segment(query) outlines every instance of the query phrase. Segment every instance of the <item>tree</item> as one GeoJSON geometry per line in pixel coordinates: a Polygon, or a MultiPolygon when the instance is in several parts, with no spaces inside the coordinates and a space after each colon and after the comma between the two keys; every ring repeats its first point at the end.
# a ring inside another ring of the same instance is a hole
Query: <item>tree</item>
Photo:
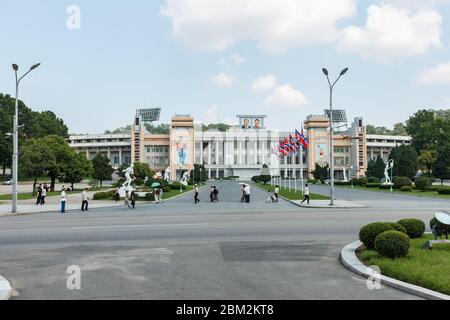
{"type": "Polygon", "coordinates": [[[384,172],[386,164],[385,163],[380,155],[378,155],[375,162],[374,170],[374,174],[373,176],[378,178],[381,179],[384,177],[384,172]]]}
{"type": "Polygon", "coordinates": [[[205,164],[194,164],[194,167],[192,171],[191,169],[190,176],[191,178],[194,182],[195,183],[205,182],[208,178],[208,174],[204,165],[205,164]]]}
{"type": "Polygon", "coordinates": [[[447,144],[441,147],[440,148],[436,161],[432,166],[432,174],[436,177],[441,180],[441,185],[443,185],[444,180],[449,179],[450,179],[450,141],[447,144]]]}
{"type": "Polygon", "coordinates": [[[259,180],[265,184],[271,180],[271,175],[269,167],[265,164],[263,164],[260,174],[259,180]]]}
{"type": "Polygon", "coordinates": [[[99,153],[92,159],[93,174],[93,178],[99,180],[100,182],[100,186],[102,186],[102,182],[105,180],[110,180],[111,176],[114,171],[110,164],[110,159],[106,156],[99,153]]]}
{"type": "Polygon", "coordinates": [[[78,183],[82,181],[86,177],[91,175],[93,170],[92,166],[92,162],[87,159],[85,155],[81,153],[79,154],[74,151],[71,155],[71,159],[67,162],[63,170],[63,175],[60,179],[61,182],[70,183],[72,191],[74,188],[74,183],[78,183]]]}
{"type": "Polygon", "coordinates": [[[392,132],[391,130],[391,135],[407,136],[408,134],[406,127],[404,123],[396,123],[397,124],[394,124],[392,132]]]}
{"type": "Polygon", "coordinates": [[[318,163],[316,163],[315,166],[315,170],[312,171],[313,176],[316,180],[320,180],[323,184],[325,181],[328,177],[329,168],[329,164],[328,163],[324,166],[323,166],[318,163]]]}
{"type": "Polygon", "coordinates": [[[412,145],[419,154],[423,150],[435,150],[442,140],[448,139],[450,134],[449,132],[443,132],[446,121],[448,126],[448,121],[441,117],[433,110],[424,110],[426,109],[417,111],[413,116],[412,115],[406,123],[406,129],[412,138],[412,145]]]}
{"type": "Polygon", "coordinates": [[[133,175],[137,178],[143,179],[148,178],[153,178],[154,174],[155,176],[155,171],[152,169],[150,167],[147,163],[134,162],[134,167],[133,169],[134,173],[133,175]]]}
{"type": "Polygon", "coordinates": [[[428,174],[431,173],[433,165],[437,162],[438,154],[436,150],[424,150],[420,152],[420,153],[417,160],[418,160],[418,167],[424,174],[428,174]]]}
{"type": "Polygon", "coordinates": [[[202,126],[202,130],[203,132],[208,130],[211,129],[215,129],[222,132],[226,132],[231,126],[227,124],[222,123],[218,123],[216,124],[212,124],[204,125],[202,126]]]}
{"type": "Polygon", "coordinates": [[[411,178],[415,176],[417,172],[418,168],[417,161],[417,154],[412,146],[405,145],[401,145],[392,149],[389,159],[394,159],[393,176],[401,176],[411,178]]]}

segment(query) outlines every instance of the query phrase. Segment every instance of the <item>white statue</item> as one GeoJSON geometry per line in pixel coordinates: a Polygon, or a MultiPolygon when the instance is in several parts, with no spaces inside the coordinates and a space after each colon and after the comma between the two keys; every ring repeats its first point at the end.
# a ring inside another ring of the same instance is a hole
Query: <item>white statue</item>
{"type": "Polygon", "coordinates": [[[343,168],[343,180],[344,182],[348,182],[347,173],[346,175],[346,170],[347,169],[343,168]]]}
{"type": "Polygon", "coordinates": [[[169,166],[165,171],[164,176],[164,180],[169,181],[170,181],[170,175],[171,171],[169,166]]]}
{"type": "Polygon", "coordinates": [[[188,181],[190,178],[190,173],[191,172],[187,171],[183,174],[181,181],[180,179],[180,183],[187,186],[188,182],[188,181]]]}
{"type": "Polygon", "coordinates": [[[123,170],[123,173],[125,173],[126,182],[122,185],[124,188],[129,189],[131,186],[131,182],[134,180],[131,177],[132,174],[134,174],[134,166],[132,163],[127,169],[123,170]]]}
{"type": "Polygon", "coordinates": [[[384,172],[385,180],[384,184],[387,185],[391,185],[392,183],[392,182],[389,175],[389,169],[392,170],[394,165],[394,160],[392,159],[387,162],[384,172]]]}

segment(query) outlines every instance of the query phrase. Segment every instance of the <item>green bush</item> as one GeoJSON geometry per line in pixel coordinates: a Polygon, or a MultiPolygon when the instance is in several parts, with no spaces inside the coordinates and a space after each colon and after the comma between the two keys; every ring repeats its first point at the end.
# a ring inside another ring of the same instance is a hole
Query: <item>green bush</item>
{"type": "Polygon", "coordinates": [[[166,186],[161,187],[161,188],[163,192],[163,193],[170,192],[172,190],[168,185],[166,186]]]}
{"type": "Polygon", "coordinates": [[[353,185],[356,186],[361,186],[363,187],[367,185],[368,181],[369,180],[365,177],[360,177],[362,178],[353,178],[352,181],[353,185]]]}
{"type": "Polygon", "coordinates": [[[400,189],[400,191],[405,192],[410,192],[412,191],[412,187],[410,186],[402,186],[400,189]]]}
{"type": "Polygon", "coordinates": [[[378,188],[382,185],[379,183],[367,183],[366,186],[366,188],[378,188]]]}
{"type": "Polygon", "coordinates": [[[375,250],[381,255],[385,257],[393,259],[407,256],[410,247],[409,238],[405,233],[398,231],[394,230],[390,230],[382,233],[377,236],[374,243],[375,250]]]}
{"type": "Polygon", "coordinates": [[[424,191],[428,190],[426,189],[432,186],[432,182],[431,178],[424,176],[419,176],[415,181],[415,185],[416,189],[423,191],[424,191]]]}
{"type": "Polygon", "coordinates": [[[434,191],[439,192],[439,190],[447,189],[450,190],[450,186],[444,186],[434,185],[427,188],[428,191],[434,191]]]}
{"type": "Polygon", "coordinates": [[[256,183],[260,183],[261,181],[259,174],[258,176],[254,176],[251,178],[251,182],[252,181],[256,183]]]}
{"type": "Polygon", "coordinates": [[[367,177],[368,183],[379,183],[380,181],[380,179],[376,177],[367,177]]]}
{"type": "Polygon", "coordinates": [[[346,186],[351,184],[351,182],[347,181],[335,181],[334,184],[337,185],[344,185],[346,186]]]}
{"type": "Polygon", "coordinates": [[[446,189],[444,188],[439,190],[438,189],[438,194],[443,195],[450,195],[450,189],[446,189]]]}
{"type": "Polygon", "coordinates": [[[380,184],[379,189],[389,189],[392,187],[390,185],[380,184]]]}
{"type": "Polygon", "coordinates": [[[144,200],[147,201],[154,201],[155,199],[154,194],[152,193],[146,193],[144,197],[144,200]]]}
{"type": "Polygon", "coordinates": [[[93,196],[93,200],[113,200],[115,195],[115,190],[109,190],[111,191],[100,192],[96,192],[93,196]]]}
{"type": "Polygon", "coordinates": [[[383,222],[375,222],[364,226],[360,229],[359,236],[360,241],[364,244],[366,248],[370,249],[374,249],[374,242],[376,237],[383,232],[390,230],[394,230],[394,229],[389,223],[383,222]]]}
{"type": "Polygon", "coordinates": [[[387,223],[395,230],[407,234],[407,232],[406,228],[399,224],[394,222],[385,222],[387,223]]]}
{"type": "Polygon", "coordinates": [[[405,177],[394,177],[393,181],[395,190],[396,189],[399,189],[404,186],[408,186],[412,187],[412,182],[409,178],[405,177]]]}
{"type": "Polygon", "coordinates": [[[418,219],[414,219],[410,218],[412,219],[403,219],[398,221],[397,223],[403,226],[406,230],[408,235],[411,239],[418,238],[419,238],[424,234],[425,230],[425,223],[422,221],[418,219]]]}
{"type": "Polygon", "coordinates": [[[152,179],[148,179],[145,183],[145,187],[146,186],[150,188],[153,183],[160,183],[161,187],[168,186],[169,184],[169,182],[163,179],[158,179],[150,178],[152,179]]]}
{"type": "Polygon", "coordinates": [[[169,186],[171,190],[180,190],[181,187],[182,190],[186,190],[187,187],[181,183],[179,182],[174,182],[168,185],[169,186]]]}
{"type": "Polygon", "coordinates": [[[133,185],[140,186],[144,184],[144,180],[141,178],[135,178],[133,182],[135,184],[133,185]]]}
{"type": "Polygon", "coordinates": [[[432,218],[429,223],[430,228],[433,229],[433,228],[436,224],[436,230],[437,236],[442,236],[447,230],[447,234],[450,234],[450,226],[445,225],[439,222],[436,218],[432,218]]]}

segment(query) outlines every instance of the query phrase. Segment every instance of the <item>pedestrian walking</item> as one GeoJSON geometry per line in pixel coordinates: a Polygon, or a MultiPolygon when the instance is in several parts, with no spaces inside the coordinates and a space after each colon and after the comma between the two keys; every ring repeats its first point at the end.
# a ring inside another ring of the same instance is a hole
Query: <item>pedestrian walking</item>
{"type": "Polygon", "coordinates": [[[124,209],[131,208],[130,199],[129,201],[130,194],[129,196],[129,191],[126,191],[125,195],[124,204],[124,209]]]}
{"type": "Polygon", "coordinates": [[[214,186],[211,186],[210,191],[210,201],[213,202],[214,200],[214,186]]]}
{"type": "Polygon", "coordinates": [[[45,204],[45,201],[47,190],[45,187],[46,186],[42,187],[41,195],[41,199],[40,204],[43,205],[45,204]]]}
{"type": "Polygon", "coordinates": [[[63,188],[61,192],[60,198],[61,206],[61,213],[65,213],[66,203],[66,195],[65,188],[63,188]]]}
{"type": "Polygon", "coordinates": [[[217,187],[215,186],[214,185],[213,196],[213,201],[215,202],[219,202],[219,191],[217,187]]]}
{"type": "Polygon", "coordinates": [[[37,191],[37,195],[36,204],[37,205],[41,204],[42,188],[42,186],[43,185],[39,184],[36,190],[37,191]]]}
{"type": "Polygon", "coordinates": [[[131,203],[132,208],[135,209],[136,197],[136,195],[134,189],[131,193],[130,197],[131,203]]]}
{"type": "Polygon", "coordinates": [[[245,201],[246,203],[250,203],[250,198],[251,192],[250,185],[246,184],[244,188],[245,196],[245,201]]]}
{"type": "Polygon", "coordinates": [[[275,202],[278,202],[279,200],[279,194],[280,190],[278,185],[277,184],[274,190],[275,202]]]}
{"type": "Polygon", "coordinates": [[[303,201],[307,201],[308,206],[310,203],[309,188],[308,184],[306,184],[304,190],[304,198],[301,202],[302,205],[305,202],[303,201]]]}
{"type": "Polygon", "coordinates": [[[194,203],[196,204],[200,202],[199,197],[198,199],[199,193],[199,188],[197,184],[195,184],[194,189],[194,203]]]}
{"type": "Polygon", "coordinates": [[[85,188],[82,193],[81,195],[82,197],[82,202],[81,211],[88,211],[88,202],[89,198],[87,192],[87,188],[85,188]]]}
{"type": "Polygon", "coordinates": [[[241,184],[241,190],[240,188],[241,194],[241,200],[239,201],[244,202],[245,202],[245,184],[241,184]]]}
{"type": "Polygon", "coordinates": [[[119,187],[116,187],[115,194],[115,200],[116,202],[120,201],[120,191],[119,187]]]}

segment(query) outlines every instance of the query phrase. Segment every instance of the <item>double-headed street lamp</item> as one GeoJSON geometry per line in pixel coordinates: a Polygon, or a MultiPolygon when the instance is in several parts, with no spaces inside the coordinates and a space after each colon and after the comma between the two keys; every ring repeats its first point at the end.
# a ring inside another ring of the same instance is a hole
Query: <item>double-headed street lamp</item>
{"type": "Polygon", "coordinates": [[[30,67],[30,68],[24,75],[19,78],[18,73],[19,66],[17,64],[13,64],[12,67],[15,73],[16,88],[15,95],[15,113],[13,123],[13,134],[12,132],[13,140],[13,144],[12,179],[12,211],[13,213],[17,212],[17,195],[18,173],[18,131],[19,127],[18,122],[18,93],[20,81],[26,76],[33,70],[39,67],[40,63],[39,63],[30,67]]]}
{"type": "Polygon", "coordinates": [[[327,78],[330,90],[330,110],[329,114],[330,120],[330,195],[331,201],[330,205],[333,206],[334,204],[334,172],[333,145],[333,106],[332,101],[333,93],[333,89],[335,85],[338,81],[348,70],[348,68],[343,69],[340,73],[339,77],[332,83],[331,82],[329,78],[329,74],[327,69],[323,68],[322,70],[325,75],[327,78]]]}

